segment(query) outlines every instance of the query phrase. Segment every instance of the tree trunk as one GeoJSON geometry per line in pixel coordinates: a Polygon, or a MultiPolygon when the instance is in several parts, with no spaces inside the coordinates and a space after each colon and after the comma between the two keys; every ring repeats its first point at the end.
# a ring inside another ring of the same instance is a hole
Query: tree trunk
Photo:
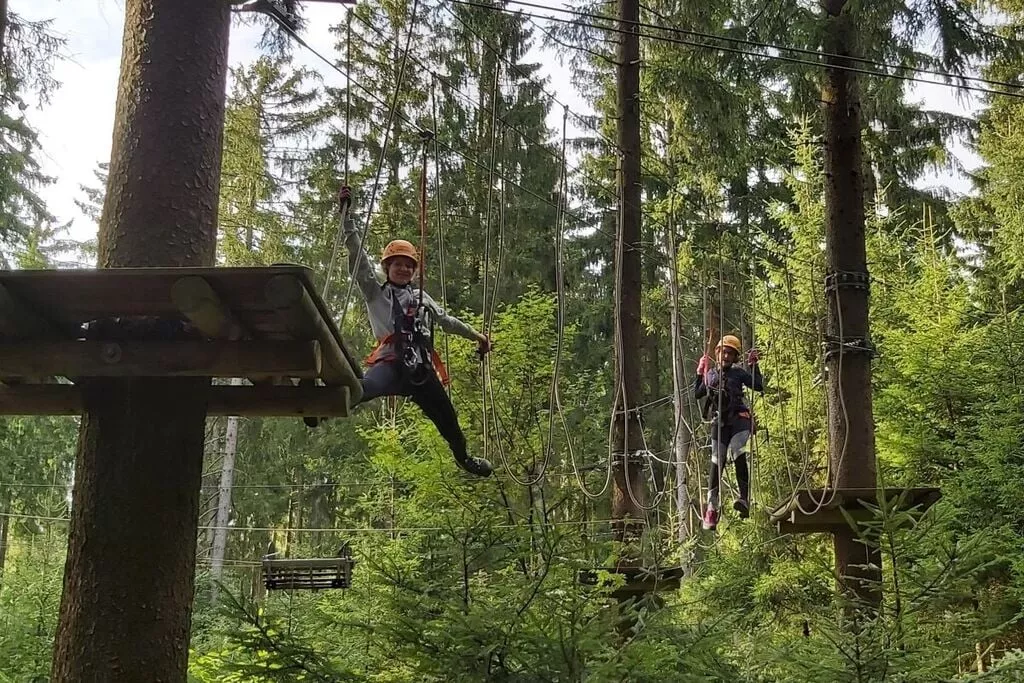
{"type": "MultiPolygon", "coordinates": [[[[826,329],[830,344],[826,365],[828,373],[830,456],[834,487],[875,488],[876,476],[871,391],[871,355],[849,345],[862,345],[868,341],[868,290],[858,279],[867,279],[867,268],[860,108],[855,74],[833,67],[827,70],[822,94],[825,124],[825,149],[826,255],[831,275],[836,278],[837,286],[829,290],[826,329]]],[[[881,563],[879,549],[859,543],[852,531],[835,534],[836,573],[842,590],[867,605],[877,606],[880,601],[881,563]]],[[[854,54],[855,24],[849,12],[842,12],[846,0],[831,0],[825,4],[824,52],[834,55],[825,59],[829,65],[855,66],[847,57],[854,54]]]]}
{"type": "Polygon", "coordinates": [[[0,72],[5,72],[6,68],[6,35],[8,24],[8,0],[0,0],[0,72]]]}
{"type": "MultiPolygon", "coordinates": [[[[642,346],[641,312],[642,269],[641,264],[641,190],[640,63],[638,31],[639,5],[637,0],[619,0],[619,28],[622,32],[618,49],[617,88],[618,114],[618,144],[623,153],[619,177],[621,204],[616,257],[615,309],[616,323],[616,393],[621,392],[616,411],[613,447],[616,455],[614,473],[615,485],[612,502],[612,516],[616,521],[617,539],[627,543],[638,543],[645,519],[641,506],[644,502],[643,464],[632,457],[644,446],[637,409],[642,397],[640,358],[638,351],[642,346]]],[[[623,565],[640,558],[620,557],[623,565]]]]}
{"type": "Polygon", "coordinates": [[[227,418],[225,430],[225,444],[221,469],[221,476],[218,492],[218,500],[211,551],[211,577],[213,582],[211,589],[212,601],[216,604],[218,596],[218,583],[222,578],[227,539],[228,525],[230,518],[232,492],[238,437],[239,417],[231,416],[227,418]]]}
{"type": "MultiPolygon", "coordinates": [[[[53,662],[53,681],[186,681],[208,378],[117,378],[83,382],[84,411],[79,436],[68,553],[53,662]]],[[[100,267],[213,265],[221,160],[230,14],[229,3],[202,0],[127,0],[121,68],[109,179],[98,243],[100,267]]]]}
{"type": "MultiPolygon", "coordinates": [[[[682,323],[679,308],[678,256],[675,236],[675,227],[671,215],[667,231],[669,268],[671,348],[671,353],[673,384],[673,407],[674,421],[673,440],[676,482],[676,504],[678,519],[677,539],[681,545],[685,545],[691,535],[690,522],[690,501],[688,489],[688,458],[691,445],[689,431],[685,422],[685,416],[687,397],[684,369],[682,323]]],[[[682,568],[688,575],[690,566],[685,555],[682,568]]]]}
{"type": "MultiPolygon", "coordinates": [[[[10,542],[9,536],[10,532],[10,518],[4,515],[0,520],[0,585],[2,585],[3,574],[5,569],[7,552],[10,542]]],[[[8,511],[5,506],[1,511],[7,513],[8,511]]]]}

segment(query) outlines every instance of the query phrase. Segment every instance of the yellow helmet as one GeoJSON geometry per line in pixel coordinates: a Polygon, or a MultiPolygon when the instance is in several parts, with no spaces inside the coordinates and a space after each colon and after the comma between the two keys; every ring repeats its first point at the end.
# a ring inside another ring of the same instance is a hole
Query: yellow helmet
{"type": "Polygon", "coordinates": [[[741,351],[741,343],[739,338],[733,335],[724,335],[716,348],[716,352],[722,348],[727,347],[733,349],[738,355],[741,351]]]}
{"type": "Polygon", "coordinates": [[[384,264],[390,259],[397,256],[403,256],[411,259],[418,267],[419,261],[419,257],[416,247],[408,241],[400,239],[396,239],[388,243],[382,252],[381,263],[384,264]]]}

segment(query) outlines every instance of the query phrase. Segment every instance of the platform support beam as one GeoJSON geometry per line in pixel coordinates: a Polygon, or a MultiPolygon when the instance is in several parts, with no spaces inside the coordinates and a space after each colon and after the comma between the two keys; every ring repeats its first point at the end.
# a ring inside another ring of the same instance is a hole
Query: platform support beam
{"type": "Polygon", "coordinates": [[[0,364],[6,377],[141,377],[154,376],[177,377],[245,377],[255,372],[301,378],[316,378],[319,373],[319,344],[315,341],[203,341],[197,340],[100,342],[102,341],[75,341],[37,342],[18,344],[0,344],[0,364]]]}

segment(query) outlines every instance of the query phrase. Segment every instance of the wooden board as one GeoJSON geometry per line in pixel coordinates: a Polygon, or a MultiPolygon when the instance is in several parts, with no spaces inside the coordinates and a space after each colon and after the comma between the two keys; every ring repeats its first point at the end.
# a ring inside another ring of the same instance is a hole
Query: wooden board
{"type": "MultiPolygon", "coordinates": [[[[876,513],[871,509],[879,506],[879,489],[854,489],[811,489],[799,491],[793,499],[785,502],[770,514],[770,520],[777,525],[780,533],[830,533],[849,528],[848,514],[857,523],[876,519],[876,513]]],[[[940,489],[933,487],[918,487],[909,489],[887,488],[882,492],[884,501],[891,505],[899,503],[898,509],[922,514],[942,497],[940,489]]]]}
{"type": "MultiPolygon", "coordinates": [[[[209,389],[207,414],[212,416],[271,417],[347,417],[352,406],[347,387],[307,386],[231,386],[217,385],[209,389]]],[[[0,384],[0,415],[82,415],[83,404],[80,387],[70,384],[0,384]]]]}
{"type": "MultiPolygon", "coordinates": [[[[284,323],[266,300],[264,290],[265,283],[276,275],[287,274],[297,277],[305,286],[324,320],[333,320],[312,283],[311,270],[304,266],[284,266],[229,268],[126,268],[58,270],[26,270],[0,271],[0,284],[31,310],[73,339],[75,328],[87,321],[116,316],[150,316],[182,320],[182,314],[174,304],[171,294],[172,286],[181,278],[196,276],[204,278],[238,318],[243,326],[260,339],[291,339],[284,323]]],[[[331,327],[339,346],[344,343],[333,323],[331,327]]]]}
{"type": "MultiPolygon", "coordinates": [[[[361,366],[347,349],[330,314],[312,284],[311,270],[295,264],[256,268],[142,268],[0,271],[0,382],[23,390],[0,395],[0,414],[66,414],[81,401],[63,385],[45,382],[46,377],[64,377],[75,382],[86,377],[201,376],[245,378],[265,389],[266,385],[321,381],[329,387],[344,387],[353,404],[361,398],[361,366]],[[168,329],[176,329],[175,321],[191,326],[193,339],[179,340],[171,330],[166,339],[132,340],[98,338],[95,330],[85,339],[85,323],[120,318],[141,318],[172,322],[168,329]],[[289,291],[298,303],[286,311],[271,293],[289,291]]],[[[228,393],[215,386],[211,411],[227,404],[242,406],[242,415],[318,415],[308,412],[315,404],[331,408],[319,416],[347,415],[334,404],[341,392],[324,392],[264,391],[239,399],[249,386],[228,393]],[[282,405],[274,412],[273,401],[296,398],[298,405],[282,405]]]]}
{"type": "Polygon", "coordinates": [[[347,557],[335,558],[291,559],[263,559],[262,564],[264,583],[268,590],[315,590],[350,587],[354,561],[347,557]]]}
{"type": "Polygon", "coordinates": [[[674,591],[679,589],[684,571],[680,566],[654,568],[646,567],[600,567],[590,570],[581,570],[577,576],[580,583],[586,585],[598,585],[600,571],[622,575],[625,580],[624,584],[613,589],[611,595],[615,598],[627,598],[649,593],[674,591]]]}

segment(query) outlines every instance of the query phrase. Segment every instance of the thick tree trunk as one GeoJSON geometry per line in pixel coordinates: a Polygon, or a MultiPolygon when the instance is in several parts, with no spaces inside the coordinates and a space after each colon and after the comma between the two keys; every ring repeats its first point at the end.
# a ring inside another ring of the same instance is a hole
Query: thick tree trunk
{"type": "MultiPolygon", "coordinates": [[[[617,523],[618,540],[631,543],[638,541],[645,519],[642,508],[645,498],[643,464],[632,457],[644,447],[637,410],[642,398],[640,351],[642,343],[641,312],[642,269],[641,264],[641,194],[640,61],[638,32],[639,6],[637,0],[619,0],[620,42],[618,52],[617,98],[618,102],[618,144],[623,153],[619,180],[621,203],[617,245],[615,298],[616,304],[616,391],[621,390],[615,421],[613,449],[616,453],[612,514],[617,523]]],[[[624,564],[634,558],[622,557],[620,563],[624,564]]]]}
{"type": "MultiPolygon", "coordinates": [[[[868,316],[868,291],[861,278],[866,282],[867,268],[860,106],[855,74],[833,67],[827,71],[822,95],[825,123],[825,147],[826,255],[831,275],[836,277],[837,286],[828,291],[827,334],[832,343],[826,365],[828,372],[830,455],[834,487],[874,488],[876,477],[871,388],[871,355],[849,345],[863,345],[869,337],[868,316]]],[[[857,541],[852,531],[834,535],[837,577],[843,590],[868,605],[880,603],[880,551],[857,541]]],[[[846,57],[855,53],[855,24],[849,12],[843,12],[844,0],[825,2],[824,52],[836,55],[825,59],[831,66],[855,66],[846,57]]]]}
{"type": "Polygon", "coordinates": [[[239,418],[231,415],[226,421],[225,434],[225,444],[221,468],[221,476],[218,492],[218,499],[211,551],[211,577],[213,581],[211,592],[213,602],[216,603],[218,598],[218,583],[222,578],[228,531],[227,527],[230,519],[232,492],[238,438],[239,418]]]}
{"type": "MultiPolygon", "coordinates": [[[[85,410],[79,436],[68,555],[53,664],[53,681],[185,681],[194,580],[197,525],[208,379],[102,379],[83,384],[85,410]]],[[[99,237],[100,267],[212,265],[214,257],[230,18],[228,3],[199,0],[127,0],[123,48],[109,180],[99,237]]]]}

